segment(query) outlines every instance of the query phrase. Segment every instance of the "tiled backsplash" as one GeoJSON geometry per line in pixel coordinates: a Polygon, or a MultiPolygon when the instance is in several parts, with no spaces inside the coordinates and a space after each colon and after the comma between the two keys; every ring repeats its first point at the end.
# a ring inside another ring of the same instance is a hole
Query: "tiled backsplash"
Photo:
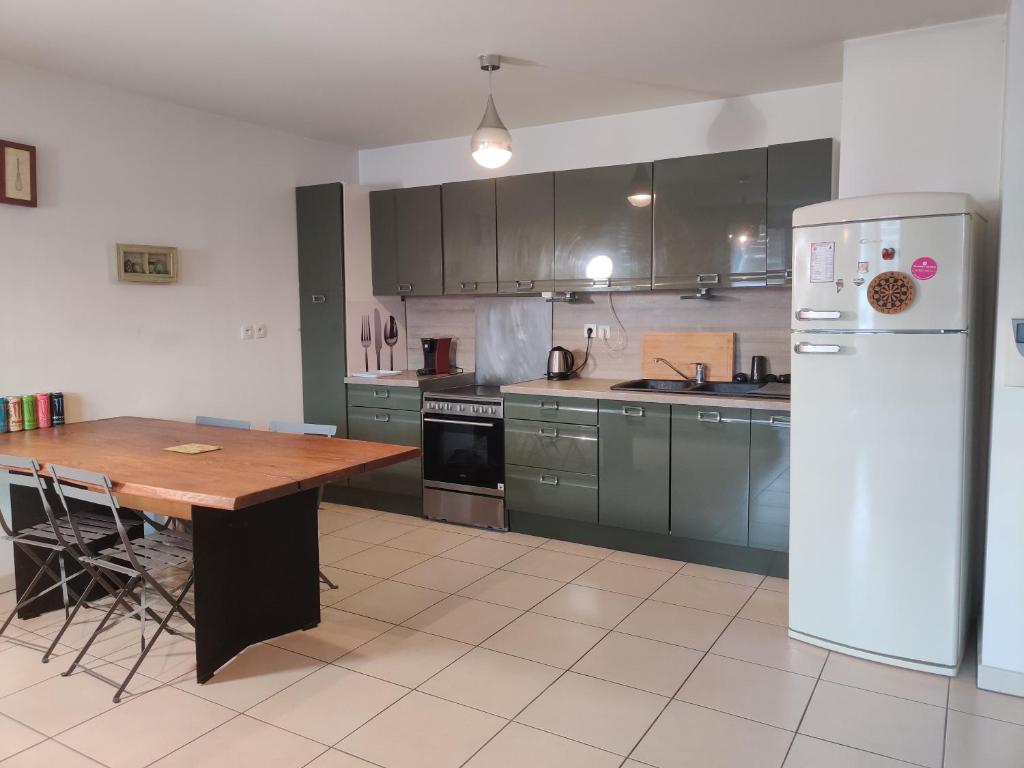
{"type": "MultiPolygon", "coordinates": [[[[611,336],[608,343],[594,338],[590,360],[582,375],[605,378],[635,378],[641,374],[642,334],[651,331],[730,331],[736,332],[736,371],[748,371],[752,355],[766,355],[769,359],[771,372],[779,373],[789,372],[789,324],[791,292],[788,288],[718,290],[713,300],[681,300],[676,292],[616,293],[610,297],[626,331],[624,349],[621,332],[609,308],[609,294],[581,294],[579,304],[554,304],[553,343],[572,349],[580,361],[586,344],[582,326],[587,323],[610,326],[611,336]]],[[[409,367],[414,368],[422,366],[421,337],[450,336],[457,339],[456,364],[467,370],[475,369],[475,315],[476,297],[448,296],[433,298],[412,298],[405,300],[409,367]]]]}

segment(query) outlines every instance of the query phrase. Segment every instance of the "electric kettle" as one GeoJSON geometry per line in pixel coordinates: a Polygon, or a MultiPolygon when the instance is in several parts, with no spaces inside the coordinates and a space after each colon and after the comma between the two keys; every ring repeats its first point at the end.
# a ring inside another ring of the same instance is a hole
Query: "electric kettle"
{"type": "Polygon", "coordinates": [[[560,346],[555,346],[548,352],[546,378],[552,380],[561,380],[568,379],[574,375],[575,358],[571,351],[560,346]]]}

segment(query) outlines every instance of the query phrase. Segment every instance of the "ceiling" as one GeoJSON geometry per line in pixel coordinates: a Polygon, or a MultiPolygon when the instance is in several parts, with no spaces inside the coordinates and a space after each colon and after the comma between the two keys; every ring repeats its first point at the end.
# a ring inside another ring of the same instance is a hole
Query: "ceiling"
{"type": "Polygon", "coordinates": [[[190,106],[359,148],[373,147],[470,134],[483,113],[487,76],[477,68],[476,55],[491,52],[511,58],[494,77],[495,100],[503,119],[512,128],[837,81],[841,78],[842,40],[1004,12],[1007,0],[67,0],[65,0],[0,0],[0,57],[52,69],[190,106]]]}

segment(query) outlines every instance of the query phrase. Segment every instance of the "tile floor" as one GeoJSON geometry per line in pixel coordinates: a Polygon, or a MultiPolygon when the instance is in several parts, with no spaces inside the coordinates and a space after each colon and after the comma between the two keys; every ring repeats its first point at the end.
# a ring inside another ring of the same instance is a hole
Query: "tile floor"
{"type": "MultiPolygon", "coordinates": [[[[519,768],[689,768],[898,768],[1024,767],[1024,700],[976,690],[972,660],[955,680],[871,664],[789,640],[786,634],[787,581],[515,534],[485,532],[337,505],[325,505],[321,515],[321,560],[340,589],[322,592],[322,625],[248,649],[202,687],[193,681],[191,644],[169,638],[159,644],[121,705],[111,704],[111,688],[82,673],[60,678],[70,652],[87,637],[85,630],[68,633],[61,657],[42,666],[35,651],[0,640],[0,767],[163,768],[244,764],[248,768],[519,768]]],[[[131,663],[136,641],[130,633],[117,633],[98,647],[91,664],[113,670],[131,663]]],[[[54,634],[59,615],[15,624],[14,635],[39,642],[54,634]]],[[[9,593],[0,596],[0,609],[13,601],[9,593]]]]}

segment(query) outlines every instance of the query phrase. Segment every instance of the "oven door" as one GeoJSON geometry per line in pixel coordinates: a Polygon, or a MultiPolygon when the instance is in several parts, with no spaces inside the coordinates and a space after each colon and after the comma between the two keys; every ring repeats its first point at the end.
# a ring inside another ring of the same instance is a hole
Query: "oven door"
{"type": "Polygon", "coordinates": [[[474,492],[497,496],[504,496],[504,453],[503,422],[501,418],[457,417],[431,413],[423,415],[423,447],[422,456],[424,483],[426,487],[474,492]]]}

